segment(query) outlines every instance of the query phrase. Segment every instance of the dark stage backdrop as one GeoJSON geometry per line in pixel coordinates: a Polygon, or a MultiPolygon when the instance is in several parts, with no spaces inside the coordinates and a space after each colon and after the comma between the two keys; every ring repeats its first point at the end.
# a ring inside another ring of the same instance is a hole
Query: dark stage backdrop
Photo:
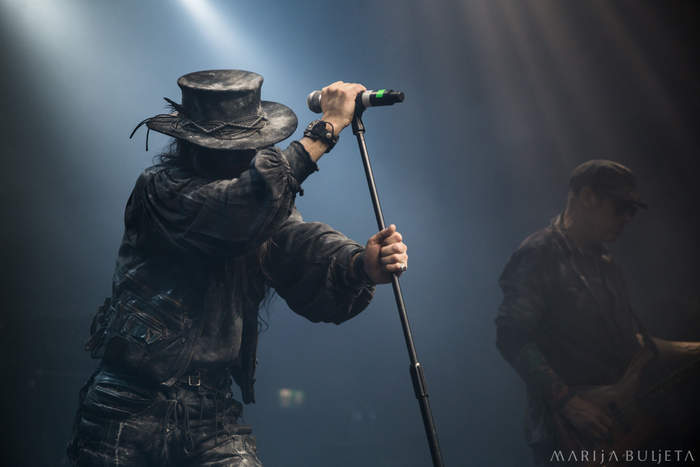
{"type": "MultiPolygon", "coordinates": [[[[190,71],[215,68],[246,68],[264,74],[263,97],[291,105],[303,126],[314,117],[305,107],[306,93],[336,80],[359,81],[371,88],[391,87],[407,93],[403,105],[366,112],[367,139],[387,220],[398,225],[410,249],[410,268],[402,282],[447,466],[526,466],[531,462],[522,432],[524,386],[496,352],[493,320],[501,297],[496,281],[508,257],[527,234],[546,225],[563,205],[570,170],[590,158],[610,158],[629,165],[638,174],[642,193],[651,207],[632,223],[613,249],[627,274],[635,305],[655,335],[700,340],[697,239],[699,74],[695,38],[699,8],[692,2],[502,0],[305,2],[188,0],[154,1],[0,0],[2,175],[2,312],[0,316],[3,465],[61,466],[79,389],[96,365],[82,350],[92,313],[110,291],[110,279],[121,234],[123,208],[135,179],[168,140],[151,133],[151,151],[144,153],[144,132],[130,142],[127,135],[137,122],[164,109],[163,95],[180,100],[175,78],[190,71]]],[[[312,324],[290,312],[279,298],[269,306],[269,328],[259,340],[258,403],[246,409],[245,419],[253,424],[263,462],[270,466],[426,466],[430,460],[408,374],[408,362],[390,288],[382,287],[366,312],[342,326],[312,324]],[[297,403],[286,408],[279,397],[282,389],[290,390],[297,403]]],[[[298,206],[308,220],[324,220],[362,243],[376,230],[354,138],[348,131],[307,182],[298,206]]]]}

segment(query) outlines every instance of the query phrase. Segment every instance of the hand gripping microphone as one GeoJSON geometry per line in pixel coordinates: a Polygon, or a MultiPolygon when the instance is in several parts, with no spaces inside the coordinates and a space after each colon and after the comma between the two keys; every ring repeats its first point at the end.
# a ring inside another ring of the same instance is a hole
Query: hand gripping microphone
{"type": "MultiPolygon", "coordinates": [[[[366,108],[376,106],[383,106],[392,105],[396,103],[403,102],[405,96],[403,92],[384,89],[374,91],[370,90],[359,93],[356,98],[356,113],[361,114],[366,108]]],[[[311,92],[307,98],[307,104],[310,110],[315,113],[322,113],[321,102],[321,97],[322,93],[319,89],[311,92]]]]}

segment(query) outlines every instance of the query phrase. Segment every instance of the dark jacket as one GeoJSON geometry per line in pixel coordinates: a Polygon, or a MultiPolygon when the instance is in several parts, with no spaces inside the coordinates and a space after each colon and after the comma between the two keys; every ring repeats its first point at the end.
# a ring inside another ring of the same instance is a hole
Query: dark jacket
{"type": "Polygon", "coordinates": [[[550,414],[559,408],[574,394],[573,386],[612,384],[620,378],[633,356],[640,348],[635,336],[640,329],[630,305],[621,271],[603,246],[587,252],[580,251],[568,238],[556,218],[550,226],[529,236],[511,257],[499,281],[504,297],[496,319],[497,331],[497,345],[503,356],[515,369],[526,383],[528,391],[529,413],[527,420],[528,442],[535,443],[551,438],[550,414]]]}
{"type": "Polygon", "coordinates": [[[372,298],[373,289],[362,275],[350,270],[351,258],[364,250],[362,246],[324,224],[304,222],[294,206],[294,199],[304,179],[317,168],[301,145],[295,141],[284,152],[272,147],[258,151],[248,169],[232,180],[204,177],[184,169],[158,165],[145,170],[138,179],[126,207],[125,230],[113,279],[113,292],[94,320],[88,349],[107,364],[159,384],[170,385],[193,368],[229,368],[242,390],[244,402],[254,401],[253,389],[258,328],[258,307],[271,286],[286,300],[291,309],[311,320],[341,323],[362,311],[372,298]]]}

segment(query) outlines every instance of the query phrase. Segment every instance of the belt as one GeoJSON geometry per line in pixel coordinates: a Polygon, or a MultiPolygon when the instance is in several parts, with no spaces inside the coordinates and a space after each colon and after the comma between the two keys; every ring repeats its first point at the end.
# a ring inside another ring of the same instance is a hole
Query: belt
{"type": "MultiPolygon", "coordinates": [[[[194,390],[201,388],[212,390],[219,392],[231,392],[231,372],[226,368],[209,369],[205,368],[195,368],[190,370],[176,380],[176,386],[194,390]]],[[[103,364],[100,371],[104,378],[116,378],[147,390],[158,390],[162,388],[158,383],[155,383],[146,376],[124,371],[116,366],[103,364]]]]}
{"type": "Polygon", "coordinates": [[[226,369],[209,370],[207,369],[192,369],[178,379],[176,384],[192,389],[196,389],[201,387],[221,391],[226,390],[230,390],[231,386],[231,373],[226,369]]]}

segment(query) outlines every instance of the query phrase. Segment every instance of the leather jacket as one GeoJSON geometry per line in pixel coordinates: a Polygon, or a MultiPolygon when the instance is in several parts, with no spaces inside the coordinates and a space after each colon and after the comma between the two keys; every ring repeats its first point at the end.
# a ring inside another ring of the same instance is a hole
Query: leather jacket
{"type": "Polygon", "coordinates": [[[113,278],[113,292],[95,316],[87,349],[107,366],[117,368],[157,384],[170,385],[193,368],[228,368],[241,388],[244,402],[254,402],[253,390],[258,330],[258,309],[270,286],[286,300],[291,309],[311,320],[340,323],[361,312],[372,298],[374,289],[367,279],[350,267],[354,256],[364,251],[363,247],[325,224],[304,222],[293,202],[303,180],[317,168],[300,143],[294,141],[285,151],[270,147],[258,151],[247,169],[231,180],[202,176],[187,169],[163,165],[148,168],[138,178],[125,209],[125,229],[113,278]]]}
{"type": "Polygon", "coordinates": [[[550,226],[526,238],[510,259],[499,280],[503,293],[503,300],[496,319],[498,348],[505,359],[514,367],[527,386],[529,408],[526,424],[527,439],[532,445],[552,438],[551,414],[563,406],[575,393],[575,386],[612,384],[620,378],[632,358],[640,348],[635,334],[644,331],[630,304],[622,272],[602,244],[588,252],[579,250],[561,227],[561,219],[557,216],[550,226]]]}

